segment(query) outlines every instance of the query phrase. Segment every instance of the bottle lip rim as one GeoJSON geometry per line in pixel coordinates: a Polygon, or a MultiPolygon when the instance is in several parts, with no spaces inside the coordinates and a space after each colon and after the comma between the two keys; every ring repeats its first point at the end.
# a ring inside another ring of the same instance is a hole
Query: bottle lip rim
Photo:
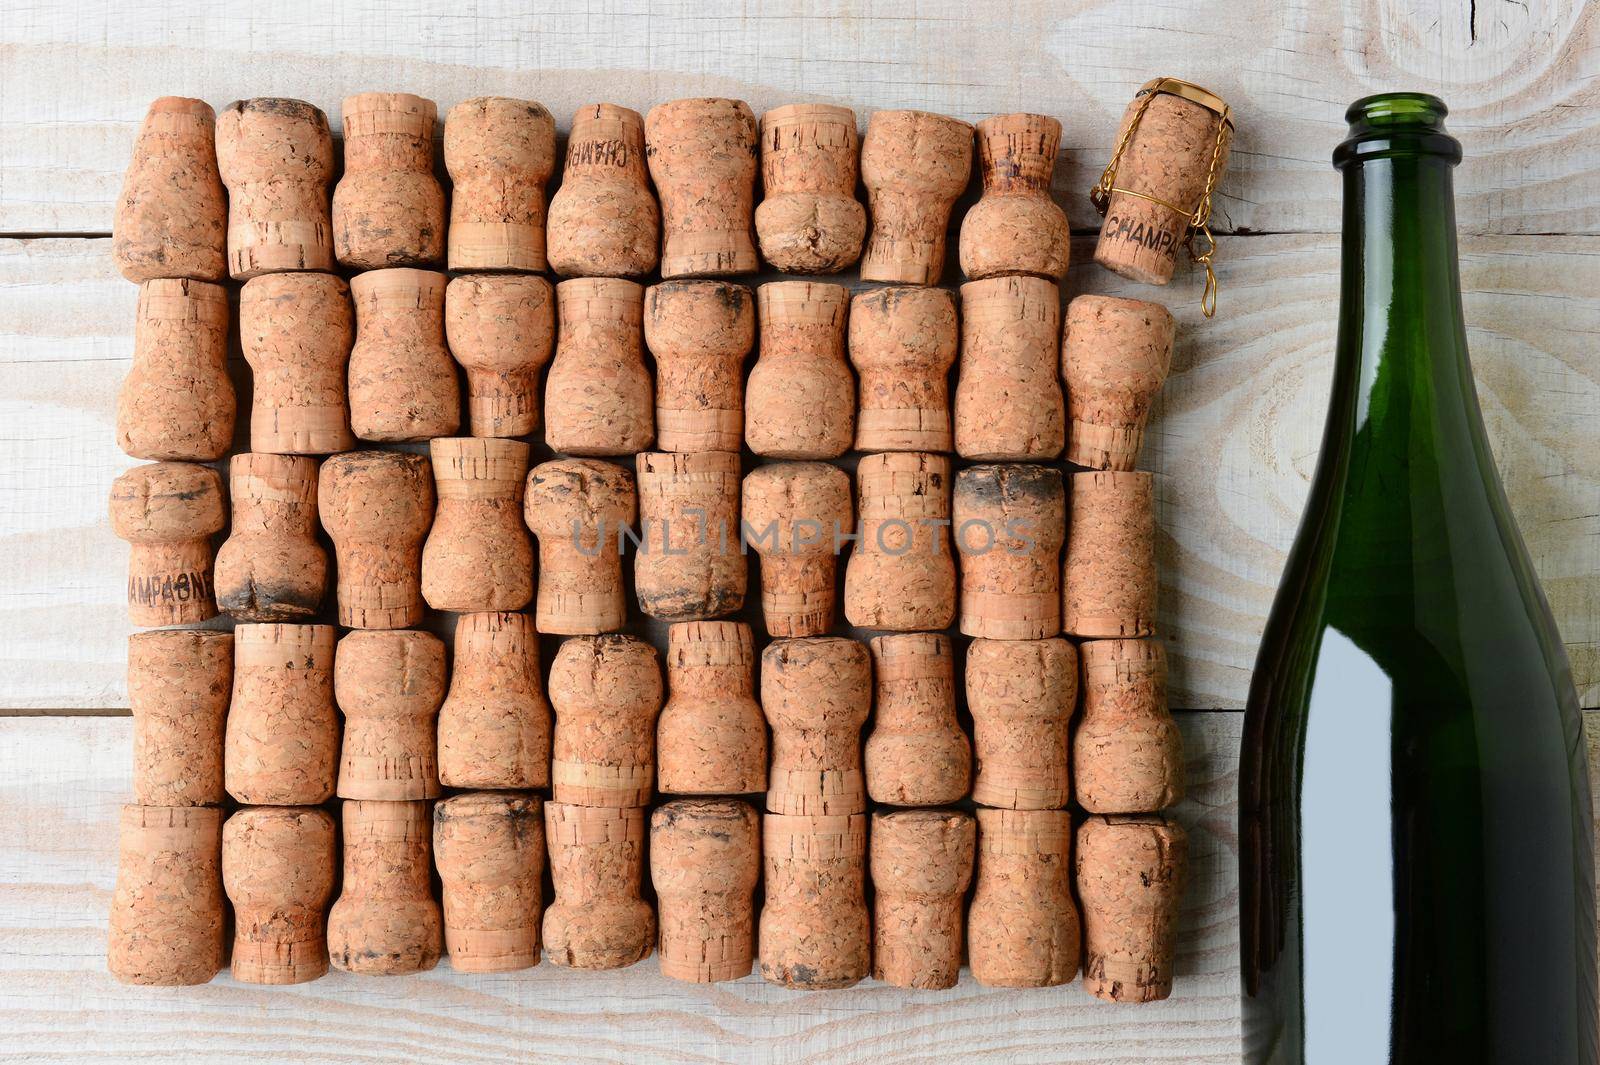
{"type": "Polygon", "coordinates": [[[1433,125],[1442,130],[1444,120],[1449,114],[1449,107],[1442,98],[1429,93],[1417,91],[1391,91],[1364,96],[1354,101],[1346,110],[1345,119],[1352,124],[1362,121],[1415,118],[1429,119],[1433,125]]]}
{"type": "Polygon", "coordinates": [[[1461,145],[1446,129],[1444,120],[1450,109],[1440,97],[1424,92],[1386,92],[1359,98],[1347,108],[1345,116],[1349,124],[1348,136],[1334,149],[1332,161],[1337,170],[1354,163],[1393,157],[1438,157],[1453,166],[1462,160],[1461,145]]]}

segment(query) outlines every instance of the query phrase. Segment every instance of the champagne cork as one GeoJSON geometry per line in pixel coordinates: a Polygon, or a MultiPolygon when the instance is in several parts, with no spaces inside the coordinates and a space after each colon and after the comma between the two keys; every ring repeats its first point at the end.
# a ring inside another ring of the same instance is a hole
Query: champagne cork
{"type": "Polygon", "coordinates": [[[638,277],[655,271],[659,258],[661,220],[659,208],[646,171],[643,118],[636,112],[611,103],[585,105],[573,118],[561,184],[549,205],[547,229],[549,267],[560,276],[638,277]]]}
{"type": "Polygon", "coordinates": [[[336,969],[364,975],[398,975],[430,970],[436,965],[442,950],[442,915],[431,889],[432,862],[429,805],[426,801],[402,802],[347,800],[342,803],[343,850],[343,891],[328,915],[327,937],[331,962],[336,969]]]}
{"type": "Polygon", "coordinates": [[[1066,387],[1068,427],[1065,459],[1077,465],[1122,471],[1132,470],[1137,462],[1152,401],[1169,373],[1176,322],[1166,308],[1157,303],[1099,295],[1081,295],[1068,304],[1062,351],[1062,374],[1066,387]]]}
{"type": "Polygon", "coordinates": [[[658,897],[660,932],[660,965],[663,976],[694,983],[709,983],[742,978],[751,973],[754,955],[754,890],[760,877],[760,817],[753,808],[742,800],[675,800],[658,807],[651,816],[650,849],[651,880],[658,897]]]}
{"type": "Polygon", "coordinates": [[[954,440],[957,453],[966,459],[1033,461],[1054,459],[1065,444],[1064,403],[1059,377],[1060,310],[1057,284],[1041,278],[1008,276],[969,282],[962,286],[962,335],[959,377],[955,395],[954,440]]]}
{"type": "Polygon", "coordinates": [[[435,517],[421,555],[421,589],[424,598],[433,609],[463,612],[516,610],[526,605],[533,596],[532,547],[522,515],[530,446],[519,441],[487,438],[443,438],[429,442],[438,502],[435,517]]]}
{"type": "Polygon", "coordinates": [[[220,285],[185,279],[153,279],[140,285],[131,368],[119,389],[116,413],[117,444],[126,454],[143,459],[212,461],[224,456],[234,435],[236,396],[227,372],[228,303],[226,290],[220,285]]]}
{"type": "Polygon", "coordinates": [[[533,433],[540,426],[539,378],[552,356],[555,332],[555,292],[549,282],[541,277],[513,274],[480,274],[455,277],[445,291],[445,331],[451,353],[466,371],[470,434],[476,437],[517,437],[533,433]]]}
{"type": "Polygon", "coordinates": [[[1178,915],[1186,876],[1188,840],[1180,824],[1158,816],[1091,816],[1078,828],[1077,883],[1084,910],[1084,989],[1094,996],[1112,1002],[1147,1002],[1163,1000],[1171,994],[1178,915]]]}
{"type": "Polygon", "coordinates": [[[920,989],[948,989],[958,983],[964,939],[965,894],[974,873],[975,823],[972,814],[953,810],[904,810],[872,814],[869,867],[875,890],[873,922],[873,977],[897,987],[920,989]]]}
{"type": "Polygon", "coordinates": [[[972,280],[1015,274],[1035,275],[1060,282],[1066,275],[1070,254],[1070,228],[1063,209],[1051,199],[1050,187],[1062,129],[1058,120],[1039,114],[1016,113],[993,116],[977,123],[976,135],[983,190],[980,200],[966,214],[961,225],[959,255],[963,273],[972,280]]]}
{"type": "Polygon", "coordinates": [[[749,289],[729,281],[668,281],[646,289],[643,322],[644,337],[655,363],[655,407],[656,447],[669,452],[740,451],[743,433],[743,362],[753,347],[755,334],[754,302],[749,289]]]}
{"type": "Polygon", "coordinates": [[[551,709],[543,691],[537,634],[531,617],[521,613],[469,613],[457,619],[449,691],[439,711],[437,743],[440,782],[454,788],[548,788],[551,739],[551,709]]]}
{"type": "Polygon", "coordinates": [[[636,456],[640,541],[635,557],[635,587],[641,609],[653,617],[671,621],[700,620],[735,613],[743,606],[747,587],[747,561],[740,548],[740,456],[733,452],[707,452],[692,454],[644,452],[636,456]]]}
{"type": "Polygon", "coordinates": [[[755,272],[759,266],[753,235],[754,188],[757,168],[758,138],[755,116],[746,102],[719,98],[679,99],[655,106],[645,117],[646,159],[661,202],[663,235],[660,271],[662,278],[735,275],[755,272]]]}
{"type": "Polygon", "coordinates": [[[540,924],[543,907],[542,877],[546,860],[542,804],[539,796],[469,792],[440,801],[434,808],[434,849],[443,892],[444,939],[454,971],[488,973],[528,969],[540,961],[540,924]]]}
{"type": "Polygon", "coordinates": [[[223,735],[232,682],[234,649],[232,632],[179,629],[135,633],[128,640],[127,677],[128,698],[133,718],[133,795],[137,806],[193,806],[221,804],[225,797],[223,774],[223,735]]]}
{"type": "Polygon", "coordinates": [[[588,807],[546,802],[544,812],[555,900],[544,913],[543,938],[552,963],[579,969],[602,970],[622,968],[641,960],[653,952],[656,936],[656,914],[640,896],[645,842],[645,811],[639,807],[617,809],[588,807]]]}
{"type": "Polygon", "coordinates": [[[764,902],[759,919],[760,974],[768,981],[791,989],[818,990],[851,987],[869,974],[872,944],[869,911],[864,897],[867,838],[867,815],[792,816],[768,813],[763,816],[764,902]]]}
{"type": "Polygon", "coordinates": [[[235,663],[232,698],[225,728],[225,775],[227,792],[240,803],[270,805],[317,805],[334,796],[341,732],[334,702],[333,671],[335,655],[334,627],[326,625],[243,624],[235,628],[235,663]]]}
{"type": "Polygon", "coordinates": [[[1065,494],[1059,470],[1038,465],[987,465],[969,467],[957,475],[953,498],[954,537],[961,572],[960,631],[967,635],[992,639],[1027,640],[1053,637],[1061,631],[1059,561],[1064,532],[1065,494]]]}
{"type": "Polygon", "coordinates": [[[525,493],[525,521],[537,540],[539,550],[535,621],[539,632],[558,635],[586,635],[618,630],[627,622],[618,538],[636,516],[635,482],[631,471],[611,463],[591,460],[559,460],[541,464],[530,472],[525,493]]]}
{"type": "Polygon", "coordinates": [[[224,613],[244,621],[298,621],[313,618],[320,610],[327,583],[327,556],[316,539],[318,462],[314,457],[248,453],[235,455],[230,462],[231,534],[216,554],[215,583],[217,604],[224,613]]]}
{"type": "Polygon", "coordinates": [[[161,462],[131,468],[114,480],[110,496],[110,521],[117,536],[130,543],[127,593],[129,620],[139,626],[195,624],[215,616],[211,537],[223,527],[224,513],[220,476],[210,467],[174,462],[161,462]]]}
{"type": "Polygon", "coordinates": [[[437,636],[416,631],[353,631],[340,638],[334,672],[335,697],[345,720],[337,792],[340,798],[394,802],[434,798],[440,793],[436,741],[437,713],[444,695],[446,679],[445,648],[437,636]]]}
{"type": "Polygon", "coordinates": [[[852,533],[854,526],[849,476],[842,470],[823,462],[786,462],[758,467],[743,479],[743,509],[746,540],[761,556],[760,572],[763,616],[768,634],[783,637],[819,636],[831,631],[835,618],[835,577],[841,537],[852,533]]]}
{"type": "Polygon", "coordinates": [[[662,706],[663,690],[660,663],[655,647],[636,637],[620,635],[575,637],[564,641],[553,660],[548,693],[556,713],[551,774],[553,799],[558,803],[589,807],[637,807],[649,804],[654,782],[656,719],[662,706]]]}
{"type": "Polygon", "coordinates": [[[973,126],[960,120],[920,111],[875,111],[870,118],[861,151],[861,176],[868,192],[871,226],[860,270],[862,280],[923,285],[937,284],[943,272],[947,228],[953,204],[967,186],[971,174],[973,126]]]}
{"type": "Polygon", "coordinates": [[[768,744],[765,718],[754,694],[754,650],[751,629],[740,621],[703,621],[669,625],[666,673],[668,696],[657,725],[658,790],[668,794],[752,794],[766,789],[768,744]]]}
{"type": "Polygon", "coordinates": [[[862,291],[852,298],[849,325],[849,357],[859,376],[859,411],[854,442],[856,450],[949,452],[953,444],[947,375],[956,358],[958,342],[957,313],[953,294],[946,289],[903,286],[862,291]]]}
{"type": "Polygon", "coordinates": [[[358,270],[433,265],[443,261],[445,248],[445,196],[434,172],[434,134],[438,111],[433,101],[409,94],[369,92],[348,97],[343,101],[344,173],[336,185],[332,200],[332,223],[338,263],[358,270]]]}
{"type": "Polygon", "coordinates": [[[760,342],[759,357],[749,376],[746,388],[744,435],[747,445],[758,455],[781,459],[826,459],[839,457],[849,450],[854,437],[855,381],[844,356],[849,291],[835,284],[791,281],[760,285],[757,290],[760,342]]]}
{"type": "Polygon", "coordinates": [[[1080,919],[1072,897],[1071,814],[1064,810],[1001,810],[980,807],[976,812],[978,827],[978,884],[968,915],[968,959],[973,977],[983,986],[1025,988],[1059,986],[1078,974],[1080,954],[1080,919]]]}
{"type": "Polygon", "coordinates": [[[957,802],[968,794],[972,770],[972,748],[956,717],[953,651],[949,637],[938,633],[911,633],[874,637],[870,642],[876,686],[875,725],[864,746],[864,765],[868,793],[874,802],[895,806],[932,806],[957,802]]]}
{"type": "Polygon", "coordinates": [[[422,618],[424,610],[420,587],[420,550],[433,518],[435,501],[430,462],[426,457],[390,451],[363,451],[334,456],[323,463],[319,475],[319,507],[322,525],[334,543],[337,566],[338,622],[346,627],[384,629],[416,625],[422,618]]]}
{"type": "Polygon", "coordinates": [[[956,560],[950,537],[951,513],[951,462],[946,456],[918,453],[862,455],[857,467],[860,530],[847,564],[844,591],[844,612],[850,624],[861,628],[913,631],[946,629],[955,621],[957,602],[956,560]]]}
{"type": "Polygon", "coordinates": [[[579,278],[556,285],[559,325],[556,353],[547,377],[545,395],[546,443],[552,450],[574,455],[629,455],[649,447],[654,437],[652,381],[642,355],[642,286],[619,278],[579,278]]]}
{"type": "Polygon", "coordinates": [[[764,196],[754,215],[762,259],[782,273],[831,274],[847,269],[859,260],[866,228],[866,210],[855,198],[860,142],[854,112],[848,108],[821,104],[792,104],[764,112],[760,120],[761,156],[764,196]]]}
{"type": "Polygon", "coordinates": [[[163,278],[189,278],[213,281],[223,278],[227,207],[215,154],[215,114],[203,100],[164,96],[153,102],[136,138],[115,209],[112,256],[124,278],[136,283],[163,278]]]}
{"type": "Polygon", "coordinates": [[[1157,604],[1157,578],[1154,547],[1155,533],[1153,476],[1144,472],[1091,472],[1073,474],[1068,539],[1063,575],[1064,627],[1069,634],[1085,637],[1140,637],[1153,635],[1157,604]]]}
{"type": "Polygon", "coordinates": [[[1058,638],[1040,640],[974,640],[968,648],[965,677],[967,705],[972,717],[977,772],[971,798],[984,806],[1024,810],[1065,808],[1072,797],[1069,755],[1069,732],[1078,697],[1078,655],[1071,642],[1058,638]]]}
{"type": "Polygon", "coordinates": [[[443,309],[446,278],[442,273],[412,269],[385,269],[357,275],[350,282],[356,313],[357,334],[348,365],[349,395],[352,429],[361,440],[392,442],[417,441],[456,433],[460,420],[460,402],[456,366],[446,346],[443,324],[443,309]]]}
{"type": "Polygon", "coordinates": [[[761,703],[772,732],[772,757],[766,799],[769,812],[790,815],[836,815],[860,813],[866,809],[866,791],[862,766],[861,731],[872,706],[871,662],[866,647],[853,640],[837,636],[774,641],[762,652],[761,703]]]}
{"type": "Polygon", "coordinates": [[[160,986],[194,985],[209,982],[224,965],[225,906],[220,871],[222,812],[214,807],[170,807],[130,805],[121,808],[118,872],[110,909],[107,949],[107,968],[121,983],[160,986]]]}
{"type": "Polygon", "coordinates": [[[222,878],[235,912],[231,975],[242,984],[287,985],[315,980],[327,972],[329,959],[325,927],[326,913],[331,898],[338,852],[333,819],[320,808],[268,806],[241,809],[228,819],[222,830],[222,878]]]}
{"type": "Polygon", "coordinates": [[[455,106],[446,115],[444,133],[444,159],[453,183],[448,239],[448,267],[452,270],[508,270],[542,272],[547,268],[545,238],[545,187],[554,169],[555,132],[552,114],[539,103],[499,97],[474,97],[455,106]]]}
{"type": "Polygon", "coordinates": [[[229,272],[235,280],[288,271],[331,271],[334,263],[329,187],[333,172],[333,141],[325,112],[303,100],[280,98],[256,98],[231,102],[217,122],[217,161],[228,192],[227,259],[229,272]]]}
{"type": "Polygon", "coordinates": [[[326,454],[347,450],[354,446],[347,389],[347,368],[354,340],[354,318],[347,283],[332,274],[285,273],[254,277],[241,289],[239,319],[241,347],[253,373],[253,402],[250,418],[251,450],[265,453],[326,454]]]}
{"type": "Polygon", "coordinates": [[[1158,639],[1086,641],[1081,647],[1084,665],[1084,715],[1075,735],[1074,774],[1078,804],[1093,814],[1122,814],[1160,811],[1177,803],[1184,795],[1183,741],[1167,705],[1167,664],[1163,645],[1158,639]]]}

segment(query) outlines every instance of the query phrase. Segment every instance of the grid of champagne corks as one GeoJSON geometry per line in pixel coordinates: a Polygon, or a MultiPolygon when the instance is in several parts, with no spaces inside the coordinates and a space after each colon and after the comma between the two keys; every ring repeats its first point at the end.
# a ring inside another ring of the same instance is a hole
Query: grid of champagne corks
{"type": "MultiPolygon", "coordinates": [[[[1003,114],[977,124],[913,110],[873,112],[862,136],[849,108],[801,103],[756,115],[740,100],[686,98],[640,113],[599,103],[573,117],[560,187],[545,201],[557,156],[553,116],[536,102],[480,97],[450,109],[441,131],[450,197],[436,173],[436,105],[416,95],[369,92],[343,101],[343,176],[324,112],[300,100],[156,101],[139,135],[116,215],[114,257],[140,291],[133,367],[118,399],[118,443],[140,460],[112,488],[112,523],[131,548],[127,603],[138,632],[128,644],[135,769],[110,920],[109,968],[135,984],[204,983],[228,963],[239,981],[284,985],[339,970],[394,975],[450,962],[460,971],[625,967],[658,952],[663,975],[694,982],[760,975],[793,989],[843,988],[868,976],[911,988],[951,987],[964,960],[983,985],[1036,988],[1074,980],[1106,1000],[1149,1001],[1169,995],[1187,840],[1163,811],[1183,795],[1180,739],[1168,711],[1156,609],[1152,476],[1134,469],[1151,401],[1168,371],[1175,325],[1159,303],[1085,295],[1061,305],[1070,231],[1049,190],[1061,125],[1039,114],[1003,114]],[[226,367],[233,319],[251,378],[248,450],[227,460],[227,504],[218,466],[233,442],[237,398],[226,367]],[[959,224],[960,293],[939,286],[953,206],[969,184],[975,152],[983,193],[959,224]],[[725,278],[759,271],[832,275],[859,265],[860,290],[814,279],[745,286],[725,278]],[[453,613],[453,650],[426,628],[428,611],[453,613]],[[663,648],[640,636],[643,616],[667,624],[663,648]],[[221,610],[236,627],[196,628],[221,610]]],[[[1169,278],[1187,219],[1154,205],[1185,201],[1209,160],[1217,116],[1174,95],[1153,104],[1121,167],[1135,207],[1177,239],[1102,242],[1099,262],[1148,282],[1169,278]]]]}

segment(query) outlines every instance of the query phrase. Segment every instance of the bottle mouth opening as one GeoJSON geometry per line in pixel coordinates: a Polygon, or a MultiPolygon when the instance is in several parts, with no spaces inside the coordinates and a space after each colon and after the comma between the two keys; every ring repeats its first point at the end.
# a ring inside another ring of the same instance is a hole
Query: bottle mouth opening
{"type": "Polygon", "coordinates": [[[1446,131],[1444,119],[1450,111],[1443,100],[1430,94],[1417,92],[1390,92],[1363,97],[1350,105],[1345,116],[1349,124],[1348,137],[1335,149],[1333,162],[1339,169],[1353,162],[1385,157],[1426,155],[1444,157],[1452,166],[1461,160],[1460,144],[1446,131]]]}

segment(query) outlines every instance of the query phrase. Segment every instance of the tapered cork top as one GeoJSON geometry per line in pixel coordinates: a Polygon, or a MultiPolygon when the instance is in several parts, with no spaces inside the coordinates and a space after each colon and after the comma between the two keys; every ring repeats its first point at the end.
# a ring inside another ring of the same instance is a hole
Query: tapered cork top
{"type": "Polygon", "coordinates": [[[319,495],[322,523],[337,545],[344,538],[392,545],[421,539],[432,521],[435,500],[431,464],[426,456],[386,450],[351,452],[333,456],[321,465],[319,495]]]}
{"type": "Polygon", "coordinates": [[[544,187],[554,169],[555,135],[553,116],[539,103],[500,97],[476,97],[456,105],[446,116],[444,136],[445,164],[454,181],[451,221],[448,232],[448,262],[451,269],[542,270],[546,267],[544,187]]]}
{"type": "Polygon", "coordinates": [[[1064,212],[1050,197],[1051,178],[1062,132],[1059,121],[1044,115],[1020,113],[993,116],[978,123],[976,133],[984,195],[963,220],[960,237],[960,256],[963,272],[970,278],[977,279],[1008,274],[1032,274],[1060,281],[1066,274],[1070,252],[1070,229],[1064,212]]]}
{"type": "Polygon", "coordinates": [[[1068,304],[1062,350],[1062,375],[1065,382],[1069,423],[1066,460],[1097,469],[1131,470],[1137,461],[1150,408],[1170,369],[1175,332],[1175,320],[1166,308],[1154,302],[1085,294],[1068,304]]]}
{"type": "Polygon", "coordinates": [[[936,285],[943,271],[946,227],[952,205],[970,180],[973,126],[960,120],[924,111],[875,111],[869,121],[861,152],[861,175],[870,197],[871,229],[861,268],[862,280],[936,285]]]}
{"type": "Polygon", "coordinates": [[[312,104],[298,99],[265,97],[234,101],[227,106],[218,120],[217,158],[228,184],[274,181],[302,181],[325,187],[333,174],[333,148],[327,114],[312,104]]]}
{"type": "Polygon", "coordinates": [[[327,119],[323,111],[299,99],[257,98],[230,103],[218,120],[217,154],[222,176],[229,188],[228,264],[233,278],[248,278],[275,271],[332,270],[334,260],[327,185],[333,173],[333,142],[327,119]]]}
{"type": "Polygon", "coordinates": [[[215,117],[212,108],[201,100],[164,96],[152,104],[137,137],[115,210],[112,256],[125,278],[135,282],[176,277],[216,280],[224,275],[226,203],[215,154],[215,117]]]}
{"type": "Polygon", "coordinates": [[[173,543],[206,539],[222,529],[225,519],[221,479],[216,470],[206,466],[176,462],[159,462],[132,468],[117,478],[112,487],[110,506],[113,529],[120,538],[135,543],[173,543]]]}
{"type": "Polygon", "coordinates": [[[618,525],[632,523],[636,516],[635,480],[631,471],[614,463],[588,459],[563,459],[544,463],[531,470],[526,486],[525,520],[536,536],[570,537],[581,530],[583,547],[593,550],[600,525],[605,525],[605,537],[614,543],[618,525]]]}
{"type": "Polygon", "coordinates": [[[643,119],[636,111],[602,102],[583,107],[573,117],[561,185],[550,202],[547,226],[549,266],[561,276],[641,276],[654,270],[659,258],[661,225],[660,211],[646,171],[643,119]]]}

